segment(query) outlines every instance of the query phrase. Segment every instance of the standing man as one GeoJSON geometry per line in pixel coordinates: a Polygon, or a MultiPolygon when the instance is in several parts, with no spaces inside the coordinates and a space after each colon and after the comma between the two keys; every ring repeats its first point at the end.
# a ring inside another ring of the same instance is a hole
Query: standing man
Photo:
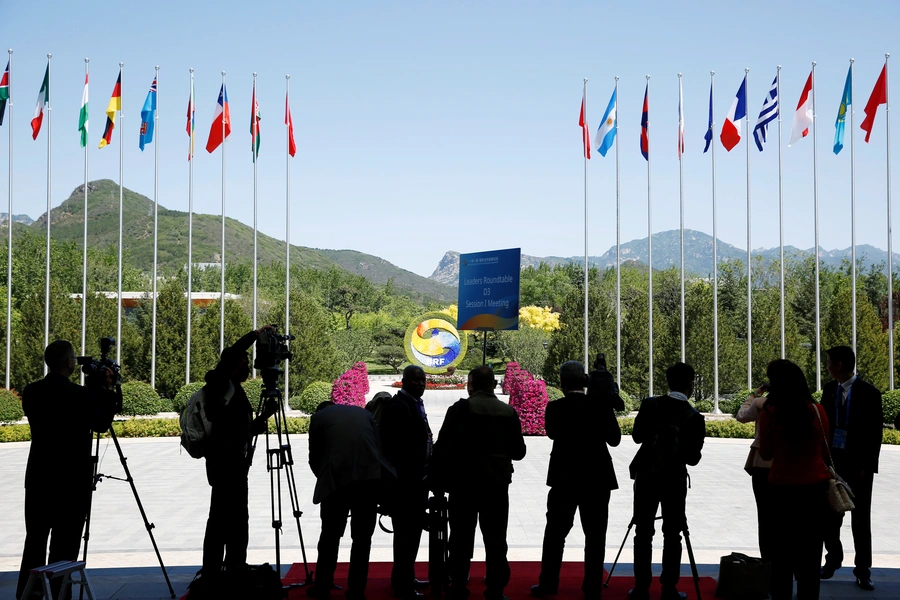
{"type": "Polygon", "coordinates": [[[547,521],[544,534],[539,583],[531,587],[531,595],[540,597],[557,593],[565,540],[573,525],[575,512],[578,507],[585,538],[583,592],[588,600],[599,599],[601,595],[608,515],[608,506],[612,490],[618,488],[612,461],[607,445],[615,447],[621,442],[621,431],[613,411],[613,398],[607,395],[591,397],[585,396],[584,389],[587,384],[584,367],[580,362],[567,361],[560,368],[560,384],[565,397],[547,404],[545,416],[546,433],[553,443],[548,471],[547,484],[550,488],[547,501],[547,521]]]}
{"type": "Polygon", "coordinates": [[[394,560],[391,581],[395,597],[408,600],[424,596],[415,589],[427,587],[429,582],[416,580],[414,568],[426,515],[427,499],[427,485],[425,480],[430,459],[433,440],[422,398],[426,385],[425,371],[420,367],[411,365],[403,370],[401,390],[385,405],[381,419],[380,430],[384,455],[397,472],[397,481],[392,494],[391,513],[394,528],[393,545],[394,560]]]}
{"type": "MultiPolygon", "coordinates": [[[[871,579],[872,553],[871,510],[873,479],[877,471],[882,440],[883,418],[882,395],[877,389],[854,373],[856,358],[851,347],[837,346],[827,351],[827,370],[834,380],[825,385],[822,395],[822,406],[828,416],[830,448],[836,472],[847,481],[855,496],[854,501],[856,507],[850,514],[854,544],[856,584],[863,590],[872,591],[875,587],[871,579]]],[[[822,579],[830,579],[843,562],[843,551],[840,534],[844,513],[832,513],[830,522],[826,524],[825,542],[826,558],[820,573],[822,579]]]]}
{"type": "Polygon", "coordinates": [[[476,523],[480,521],[486,556],[485,597],[489,600],[502,600],[504,589],[510,580],[510,570],[507,558],[507,534],[509,511],[509,487],[514,469],[512,463],[525,457],[526,449],[519,418],[515,410],[495,396],[496,381],[491,367],[481,366],[469,372],[467,387],[470,397],[458,401],[449,408],[436,443],[434,452],[435,464],[441,464],[441,482],[449,494],[449,568],[451,581],[450,598],[464,600],[468,595],[467,583],[474,544],[476,523]]]}
{"type": "Polygon", "coordinates": [[[641,446],[630,466],[631,477],[634,481],[634,564],[635,586],[628,595],[631,600],[649,600],[649,589],[651,582],[652,541],[655,531],[654,523],[658,507],[662,507],[662,529],[664,540],[660,581],[662,588],[661,600],[674,600],[686,598],[686,593],[677,591],[682,555],[681,534],[687,527],[685,512],[688,475],[686,465],[694,466],[699,463],[705,436],[705,422],[703,416],[689,404],[688,399],[693,393],[695,372],[691,366],[680,362],[670,367],[665,374],[670,391],[668,395],[644,399],[634,423],[632,437],[641,446]]]}
{"type": "Polygon", "coordinates": [[[377,428],[373,416],[361,407],[340,405],[327,401],[319,405],[310,421],[309,434],[309,465],[317,479],[313,499],[314,504],[321,504],[322,528],[318,544],[318,554],[315,585],[307,590],[307,595],[323,600],[329,598],[333,584],[340,540],[344,532],[350,514],[352,544],[346,598],[350,600],[363,600],[366,586],[372,535],[376,526],[379,485],[385,474],[394,475],[394,470],[385,460],[381,451],[377,428]]]}
{"type": "Polygon", "coordinates": [[[612,403],[611,405],[615,411],[624,411],[625,407],[624,402],[619,394],[619,389],[617,384],[611,373],[607,370],[607,364],[605,354],[599,353],[596,358],[593,366],[594,370],[590,372],[588,380],[588,397],[596,399],[601,402],[607,401],[612,403]]]}
{"type": "MultiPolygon", "coordinates": [[[[77,560],[83,528],[89,506],[92,486],[92,432],[103,432],[108,429],[115,413],[116,399],[121,397],[115,392],[110,371],[104,367],[102,375],[93,374],[89,378],[104,377],[102,382],[88,380],[88,387],[82,387],[69,380],[76,368],[76,357],[72,344],[64,340],[57,340],[48,345],[43,355],[49,372],[43,379],[25,386],[22,395],[22,404],[31,432],[31,442],[25,476],[25,519],[26,535],[16,595],[19,599],[30,576],[31,569],[63,560],[77,560]]],[[[58,595],[61,581],[56,578],[51,584],[54,599],[58,595]]]]}

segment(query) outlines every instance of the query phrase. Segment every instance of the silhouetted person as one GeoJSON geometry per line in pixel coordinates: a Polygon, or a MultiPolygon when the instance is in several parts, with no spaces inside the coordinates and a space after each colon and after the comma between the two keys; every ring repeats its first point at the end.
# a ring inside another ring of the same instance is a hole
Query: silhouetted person
{"type": "MultiPolygon", "coordinates": [[[[104,367],[103,382],[91,381],[89,387],[81,387],[69,379],[76,369],[76,358],[72,343],[58,339],[48,345],[43,354],[49,373],[42,379],[25,386],[22,395],[22,404],[31,432],[31,442],[25,476],[25,519],[26,535],[16,594],[20,598],[30,576],[30,569],[64,560],[77,560],[83,528],[90,502],[93,472],[92,453],[92,432],[105,432],[113,419],[116,395],[109,370],[104,367]]],[[[57,597],[62,580],[57,579],[52,582],[53,598],[57,597]]]]}
{"type": "Polygon", "coordinates": [[[378,494],[381,480],[385,473],[393,475],[394,471],[382,455],[376,424],[371,414],[363,408],[336,404],[328,400],[320,404],[309,422],[309,465],[317,479],[313,499],[314,504],[321,503],[322,528],[318,544],[315,585],[307,589],[307,594],[320,599],[328,598],[333,585],[340,540],[344,533],[350,515],[352,544],[346,597],[350,600],[363,600],[366,587],[372,535],[376,526],[378,494]]]}
{"type": "Polygon", "coordinates": [[[391,516],[394,529],[393,542],[393,565],[391,582],[395,597],[406,599],[422,596],[415,588],[429,585],[427,581],[416,581],[414,569],[426,513],[428,488],[425,480],[432,447],[432,436],[422,398],[426,385],[426,375],[421,367],[410,365],[403,370],[402,388],[387,404],[384,408],[379,425],[384,455],[397,472],[397,479],[391,498],[391,516]]]}
{"type": "Polygon", "coordinates": [[[744,468],[751,477],[753,491],[757,509],[758,527],[758,538],[760,554],[763,559],[772,561],[772,540],[773,532],[769,486],[768,480],[771,468],[771,461],[764,460],[759,454],[759,420],[766,398],[764,394],[768,391],[768,385],[764,384],[755,390],[750,392],[735,417],[738,422],[745,423],[753,422],[755,426],[755,435],[744,468]]]}
{"type": "Polygon", "coordinates": [[[545,431],[553,443],[546,482],[550,489],[547,499],[547,521],[544,533],[539,583],[531,588],[531,595],[540,596],[557,593],[565,540],[573,525],[575,512],[578,507],[585,538],[583,592],[590,600],[601,596],[608,516],[608,506],[612,490],[619,488],[607,445],[617,446],[621,439],[621,431],[613,411],[613,399],[606,395],[603,400],[585,395],[584,388],[587,383],[583,364],[569,360],[560,367],[560,384],[565,397],[548,403],[545,415],[545,431]]]}
{"type": "Polygon", "coordinates": [[[598,401],[611,403],[614,411],[625,411],[625,404],[619,394],[619,388],[614,378],[607,368],[606,356],[602,353],[597,355],[592,370],[589,375],[588,380],[588,389],[587,393],[588,397],[597,399],[598,401]]]}
{"type": "Polygon", "coordinates": [[[511,461],[521,460],[527,452],[518,415],[514,409],[497,398],[494,392],[497,383],[491,367],[481,366],[469,372],[467,386],[469,397],[456,402],[448,409],[434,449],[434,460],[442,465],[440,476],[445,490],[449,492],[449,572],[452,584],[450,591],[451,598],[464,598],[468,596],[467,584],[474,545],[476,523],[480,523],[486,554],[485,598],[499,600],[510,578],[510,570],[507,558],[507,534],[509,511],[509,487],[514,469],[511,461]]]}
{"type": "Polygon", "coordinates": [[[699,463],[705,436],[705,422],[703,416],[689,404],[688,399],[693,394],[695,371],[690,365],[679,362],[668,368],[666,376],[670,392],[664,396],[645,398],[641,405],[633,427],[633,440],[641,446],[630,466],[630,473],[634,483],[634,564],[635,586],[628,594],[632,600],[648,600],[651,581],[652,540],[655,532],[654,523],[658,507],[662,507],[662,530],[664,539],[660,582],[662,586],[661,600],[685,598],[686,594],[677,590],[682,554],[681,534],[686,528],[685,510],[688,475],[686,465],[694,466],[699,463]]]}
{"type": "Polygon", "coordinates": [[[799,366],[782,358],[768,363],[767,372],[771,388],[759,421],[760,456],[772,462],[769,481],[773,538],[770,592],[773,600],[791,600],[793,590],[793,578],[797,581],[797,600],[813,600],[819,597],[819,575],[825,526],[828,522],[825,493],[830,476],[826,466],[827,450],[824,433],[828,428],[828,419],[822,407],[815,404],[809,390],[805,376],[799,366]]]}
{"type": "Polygon", "coordinates": [[[218,586],[225,583],[222,578],[223,555],[228,585],[242,585],[246,571],[247,546],[249,538],[248,479],[250,460],[248,453],[252,437],[265,432],[267,419],[277,408],[268,402],[263,413],[254,420],[252,406],[241,385],[250,375],[248,350],[267,326],[249,332],[231,346],[224,349],[215,369],[206,372],[204,389],[206,414],[213,427],[205,457],[207,478],[211,487],[210,508],[203,545],[202,576],[208,586],[218,586]]]}
{"type": "MultiPolygon", "coordinates": [[[[858,586],[865,590],[875,590],[871,577],[872,553],[871,509],[874,474],[878,472],[878,467],[884,421],[882,396],[878,389],[855,374],[856,358],[851,347],[837,346],[827,351],[827,368],[834,381],[829,382],[823,389],[821,404],[827,415],[830,425],[828,437],[836,471],[848,483],[854,494],[855,508],[850,514],[855,553],[855,567],[853,571],[858,586]]],[[[844,516],[842,512],[829,515],[824,543],[826,552],[825,564],[821,569],[821,578],[830,579],[843,562],[843,549],[840,537],[840,530],[844,516]]]]}

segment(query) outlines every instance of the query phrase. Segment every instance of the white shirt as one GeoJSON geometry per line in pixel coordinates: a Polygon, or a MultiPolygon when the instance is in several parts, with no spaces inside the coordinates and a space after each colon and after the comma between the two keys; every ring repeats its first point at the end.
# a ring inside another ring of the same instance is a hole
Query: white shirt
{"type": "Polygon", "coordinates": [[[684,394],[680,392],[674,391],[669,391],[668,396],[674,399],[681,400],[686,402],[688,401],[688,397],[684,394]]]}
{"type": "Polygon", "coordinates": [[[842,389],[841,396],[841,406],[844,406],[850,390],[857,377],[855,373],[851,378],[844,382],[839,384],[842,389]]]}

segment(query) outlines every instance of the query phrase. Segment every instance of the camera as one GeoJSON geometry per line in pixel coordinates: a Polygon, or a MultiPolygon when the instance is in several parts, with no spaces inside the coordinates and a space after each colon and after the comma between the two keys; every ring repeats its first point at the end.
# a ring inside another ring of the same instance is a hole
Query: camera
{"type": "Polygon", "coordinates": [[[99,344],[101,352],[101,356],[98,360],[90,356],[76,356],[77,364],[81,365],[81,369],[84,374],[89,377],[96,375],[98,377],[93,381],[103,381],[104,378],[102,372],[103,368],[109,368],[113,375],[113,384],[120,387],[122,383],[120,365],[115,362],[107,356],[110,350],[115,347],[116,343],[115,338],[109,337],[99,338],[99,344]]]}
{"type": "Polygon", "coordinates": [[[289,360],[293,358],[292,353],[288,349],[286,342],[296,338],[292,335],[278,335],[276,325],[271,325],[272,331],[264,330],[259,333],[256,343],[256,358],[253,366],[256,369],[262,370],[277,369],[280,362],[284,360],[289,360]]]}

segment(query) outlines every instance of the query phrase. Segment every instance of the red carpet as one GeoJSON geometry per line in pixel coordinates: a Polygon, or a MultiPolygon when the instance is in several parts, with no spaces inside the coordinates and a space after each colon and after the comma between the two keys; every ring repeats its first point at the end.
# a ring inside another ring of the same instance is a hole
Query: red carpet
{"type": "MultiPolygon", "coordinates": [[[[531,586],[537,583],[540,570],[540,562],[511,562],[511,580],[504,593],[512,600],[525,600],[531,598],[529,591],[531,586]]],[[[392,562],[371,563],[366,594],[367,600],[391,600],[390,574],[392,562]]],[[[582,598],[581,583],[583,576],[583,562],[564,562],[561,571],[559,594],[552,598],[577,600],[582,598]]],[[[603,591],[603,598],[625,600],[629,589],[633,587],[633,578],[630,574],[630,565],[623,571],[616,570],[623,576],[616,576],[611,579],[609,588],[603,591]]],[[[484,585],[485,566],[483,562],[472,562],[469,587],[472,600],[482,600],[484,585]]],[[[305,572],[302,564],[295,563],[283,579],[285,584],[305,581],[305,572]]],[[[703,598],[713,600],[716,582],[712,577],[704,577],[699,580],[703,598]]],[[[335,575],[335,583],[346,589],[346,580],[349,564],[339,562],[335,575]]],[[[688,593],[689,600],[696,598],[692,578],[683,576],[678,589],[688,593]]],[[[428,564],[423,562],[416,565],[417,579],[427,579],[428,564]]],[[[303,588],[291,590],[289,600],[303,600],[307,598],[303,588]]],[[[659,598],[659,582],[655,578],[650,590],[652,599],[659,598]]],[[[332,590],[333,600],[344,600],[342,590],[332,590]]],[[[431,598],[429,590],[424,590],[427,600],[431,598]]],[[[314,570],[314,564],[310,564],[310,570],[314,570]]]]}

